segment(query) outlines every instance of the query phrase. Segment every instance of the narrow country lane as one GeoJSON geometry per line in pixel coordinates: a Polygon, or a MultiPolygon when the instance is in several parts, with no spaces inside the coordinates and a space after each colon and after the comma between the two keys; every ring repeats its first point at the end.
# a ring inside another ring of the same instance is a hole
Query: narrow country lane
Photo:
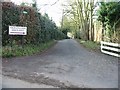
{"type": "MultiPolygon", "coordinates": [[[[7,59],[3,59],[3,75],[12,77],[16,78],[30,82],[35,83],[50,85],[56,87],[80,87],[99,88],[117,88],[118,86],[118,59],[114,57],[100,53],[93,52],[89,51],[78,44],[75,40],[71,39],[68,39],[59,41],[58,42],[55,46],[50,49],[39,55],[30,56],[15,58],[7,59]]],[[[5,83],[4,81],[3,84],[5,83]]]]}

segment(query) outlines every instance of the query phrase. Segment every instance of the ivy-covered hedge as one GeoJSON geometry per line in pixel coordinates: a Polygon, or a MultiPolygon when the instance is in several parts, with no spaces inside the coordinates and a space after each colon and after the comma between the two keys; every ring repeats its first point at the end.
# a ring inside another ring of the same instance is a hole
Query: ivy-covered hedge
{"type": "Polygon", "coordinates": [[[19,45],[20,43],[21,45],[21,36],[12,36],[8,35],[9,26],[11,25],[12,26],[27,26],[28,30],[27,28],[27,34],[28,35],[24,36],[24,42],[25,44],[29,44],[33,43],[32,44],[44,42],[54,39],[62,39],[66,37],[66,35],[61,32],[53,21],[49,19],[48,15],[46,13],[44,16],[39,13],[38,12],[35,8],[27,6],[20,6],[13,4],[15,3],[9,2],[2,2],[2,42],[3,46],[9,45],[11,43],[11,40],[13,40],[12,42],[14,42],[14,43],[19,45]],[[27,14],[24,14],[23,11],[27,11],[27,14]]]}

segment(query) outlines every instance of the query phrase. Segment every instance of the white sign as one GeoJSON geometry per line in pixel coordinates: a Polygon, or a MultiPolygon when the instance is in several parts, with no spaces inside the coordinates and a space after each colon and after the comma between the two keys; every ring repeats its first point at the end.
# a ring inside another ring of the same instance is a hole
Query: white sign
{"type": "Polygon", "coordinates": [[[27,35],[27,27],[15,26],[9,26],[9,35],[27,35]]]}

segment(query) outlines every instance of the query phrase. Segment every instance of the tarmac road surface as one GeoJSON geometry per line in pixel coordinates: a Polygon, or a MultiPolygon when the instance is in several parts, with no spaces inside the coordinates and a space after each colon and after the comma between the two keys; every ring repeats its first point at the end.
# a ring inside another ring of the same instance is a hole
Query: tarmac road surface
{"type": "Polygon", "coordinates": [[[76,87],[85,88],[83,87],[92,88],[118,88],[118,58],[117,58],[107,55],[104,54],[91,51],[89,51],[82,46],[78,44],[75,40],[71,39],[65,39],[67,40],[62,40],[60,41],[50,49],[41,54],[37,55],[22,57],[13,58],[9,59],[3,59],[3,74],[4,76],[8,76],[19,79],[27,81],[32,83],[36,83],[48,85],[55,87],[76,87]]]}

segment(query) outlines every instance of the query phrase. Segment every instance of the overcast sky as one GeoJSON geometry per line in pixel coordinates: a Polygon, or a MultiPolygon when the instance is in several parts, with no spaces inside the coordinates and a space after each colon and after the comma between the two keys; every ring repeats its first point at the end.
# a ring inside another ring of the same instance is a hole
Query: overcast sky
{"type": "MultiPolygon", "coordinates": [[[[55,20],[55,23],[59,26],[60,26],[60,22],[62,17],[62,8],[61,4],[65,2],[65,0],[59,0],[55,5],[51,6],[51,4],[55,3],[57,0],[37,0],[38,8],[39,8],[41,13],[43,14],[44,13],[48,13],[48,14],[51,19],[51,16],[54,22],[55,20]],[[46,6],[42,6],[45,4],[50,4],[46,6]]],[[[13,2],[17,4],[21,4],[19,3],[24,2],[32,3],[32,0],[10,0],[13,2]]]]}

